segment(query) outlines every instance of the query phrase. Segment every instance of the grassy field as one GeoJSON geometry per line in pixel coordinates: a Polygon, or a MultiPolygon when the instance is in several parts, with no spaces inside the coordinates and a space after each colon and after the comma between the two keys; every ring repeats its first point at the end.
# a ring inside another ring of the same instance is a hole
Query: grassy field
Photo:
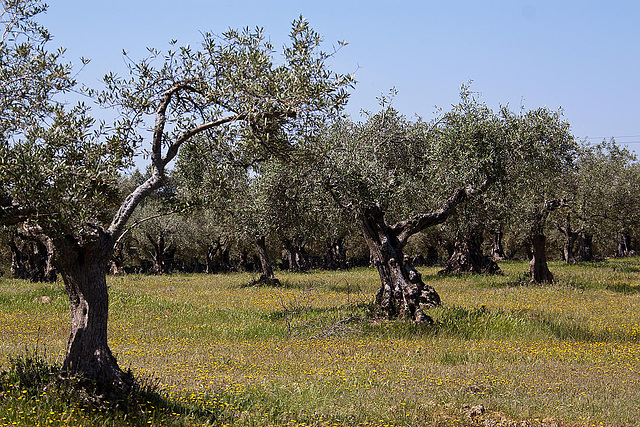
{"type": "MultiPolygon", "coordinates": [[[[589,425],[640,426],[640,258],[633,258],[570,266],[552,262],[550,266],[558,281],[555,285],[529,286],[522,279],[528,265],[523,262],[501,262],[505,276],[438,277],[433,269],[423,269],[424,279],[436,287],[445,305],[430,312],[436,325],[422,328],[407,322],[390,322],[371,316],[371,302],[378,286],[377,271],[370,269],[302,274],[279,273],[283,288],[246,288],[250,274],[214,275],[130,276],[110,278],[110,345],[121,365],[151,385],[149,399],[126,411],[63,400],[63,392],[42,387],[35,393],[6,373],[0,397],[0,425],[320,425],[458,425],[589,425]]],[[[27,352],[50,364],[59,364],[64,351],[69,323],[68,303],[61,283],[46,286],[0,277],[0,365],[8,371],[12,359],[27,352]],[[50,296],[51,302],[40,302],[40,296],[50,296]]]]}

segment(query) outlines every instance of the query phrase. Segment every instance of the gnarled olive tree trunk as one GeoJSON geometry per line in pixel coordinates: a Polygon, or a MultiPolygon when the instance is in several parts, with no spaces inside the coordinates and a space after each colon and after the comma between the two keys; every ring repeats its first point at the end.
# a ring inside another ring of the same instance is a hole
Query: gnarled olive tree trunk
{"type": "Polygon", "coordinates": [[[546,250],[546,237],[544,233],[537,233],[531,236],[530,236],[532,252],[532,258],[530,262],[530,281],[533,283],[542,283],[546,282],[551,283],[554,281],[554,276],[548,268],[546,250]]]}
{"type": "Polygon", "coordinates": [[[548,267],[546,249],[546,235],[544,234],[546,221],[551,212],[565,205],[564,200],[554,199],[555,200],[545,201],[536,213],[532,223],[529,236],[531,245],[532,255],[530,263],[530,283],[550,283],[554,281],[554,277],[548,267]]]}
{"type": "Polygon", "coordinates": [[[502,271],[496,262],[490,257],[483,255],[480,249],[480,244],[476,241],[479,239],[465,239],[459,240],[455,243],[455,249],[453,254],[448,261],[444,269],[437,273],[442,275],[449,274],[463,274],[467,273],[474,274],[491,274],[502,275],[502,271]]]}
{"type": "Polygon", "coordinates": [[[356,211],[356,216],[365,239],[369,247],[373,262],[380,274],[381,286],[376,297],[376,303],[380,312],[390,318],[405,317],[413,320],[417,323],[426,324],[432,322],[431,318],[424,313],[425,309],[440,305],[441,301],[435,289],[422,281],[421,275],[413,266],[403,250],[411,236],[427,228],[444,222],[459,203],[480,193],[488,187],[490,181],[486,181],[477,189],[462,187],[456,189],[451,197],[445,201],[441,209],[432,213],[418,215],[392,225],[387,224],[384,218],[384,212],[381,207],[376,205],[363,207],[356,211]]]}
{"type": "Polygon", "coordinates": [[[260,265],[261,276],[251,284],[253,285],[260,285],[277,286],[281,284],[275,276],[272,266],[269,259],[266,247],[266,240],[265,236],[260,235],[255,237],[254,243],[255,243],[256,252],[260,265]]]}
{"type": "Polygon", "coordinates": [[[380,208],[376,206],[365,209],[357,216],[365,239],[373,257],[373,261],[380,275],[381,285],[376,297],[376,303],[381,311],[389,318],[403,317],[413,319],[418,323],[431,323],[431,318],[424,314],[423,309],[438,306],[441,302],[440,298],[434,288],[424,283],[421,278],[421,274],[413,267],[408,257],[403,253],[403,246],[392,228],[384,221],[384,214],[380,208]]]}
{"type": "Polygon", "coordinates": [[[63,279],[70,305],[71,317],[71,327],[63,367],[63,374],[71,376],[81,373],[85,378],[124,389],[131,385],[131,378],[121,370],[107,343],[108,297],[106,278],[113,249],[114,242],[111,234],[101,229],[89,236],[83,236],[82,240],[70,236],[54,239],[55,256],[54,262],[63,279]]]}
{"type": "Polygon", "coordinates": [[[573,250],[576,241],[578,240],[583,229],[582,228],[574,232],[571,228],[571,216],[568,212],[565,221],[565,226],[563,227],[558,224],[556,225],[558,230],[565,236],[565,242],[563,248],[563,258],[565,262],[569,264],[573,264],[577,261],[574,255],[573,250]]]}

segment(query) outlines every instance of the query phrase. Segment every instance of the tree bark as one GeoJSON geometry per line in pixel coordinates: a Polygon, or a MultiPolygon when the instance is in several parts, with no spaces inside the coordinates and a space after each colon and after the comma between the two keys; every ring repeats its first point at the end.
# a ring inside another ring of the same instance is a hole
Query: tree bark
{"type": "Polygon", "coordinates": [[[257,280],[252,283],[253,286],[258,285],[279,286],[280,283],[273,273],[273,269],[269,260],[266,245],[266,241],[265,236],[256,236],[254,241],[256,249],[256,254],[259,260],[261,271],[261,276],[257,280]]]}
{"type": "Polygon", "coordinates": [[[52,283],[56,281],[57,275],[52,261],[53,257],[53,248],[50,239],[43,238],[39,239],[18,233],[15,237],[9,240],[9,245],[11,253],[11,271],[12,277],[16,278],[29,280],[33,282],[39,282],[52,283]]]}
{"type": "Polygon", "coordinates": [[[439,296],[434,288],[425,284],[421,279],[421,274],[412,266],[408,256],[404,254],[403,247],[396,233],[385,223],[384,214],[378,206],[373,206],[365,209],[357,216],[365,239],[372,253],[374,264],[378,270],[381,281],[381,286],[376,297],[376,303],[380,311],[388,318],[402,317],[411,319],[421,324],[427,324],[433,321],[422,310],[440,305],[441,301],[439,296]]]}
{"type": "Polygon", "coordinates": [[[632,256],[635,252],[632,248],[631,241],[631,237],[628,231],[624,230],[619,232],[617,237],[617,241],[618,245],[617,246],[616,257],[625,257],[632,256]]]}
{"type": "Polygon", "coordinates": [[[557,228],[560,232],[564,234],[565,238],[565,242],[563,248],[563,258],[566,263],[570,264],[574,264],[576,261],[573,251],[573,247],[580,236],[582,229],[575,231],[571,230],[571,220],[570,213],[567,213],[564,228],[557,224],[557,228]]]}
{"type": "Polygon", "coordinates": [[[325,254],[324,261],[324,268],[330,270],[344,269],[348,268],[347,263],[346,251],[344,247],[344,238],[345,237],[341,236],[336,238],[327,239],[327,250],[325,254]]]}
{"type": "Polygon", "coordinates": [[[468,186],[456,188],[453,193],[442,205],[440,210],[429,213],[416,215],[391,226],[386,223],[383,210],[377,205],[364,206],[353,208],[365,239],[368,245],[373,263],[377,267],[381,281],[381,286],[376,297],[376,301],[379,311],[389,318],[403,317],[411,319],[420,324],[432,323],[432,319],[424,313],[424,309],[440,305],[441,301],[435,289],[422,281],[420,273],[415,269],[410,260],[402,250],[411,236],[429,227],[443,223],[454,211],[457,205],[484,192],[492,182],[487,178],[478,188],[468,186]]]}
{"type": "Polygon", "coordinates": [[[123,251],[121,246],[116,246],[118,247],[114,249],[112,257],[111,255],[109,272],[111,275],[125,275],[126,273],[124,266],[124,257],[122,251],[123,251]]]}
{"type": "Polygon", "coordinates": [[[554,279],[553,275],[548,268],[546,250],[546,237],[544,233],[546,221],[551,212],[559,208],[566,206],[564,199],[555,199],[545,201],[539,208],[531,225],[530,234],[530,240],[532,255],[530,263],[530,283],[552,283],[554,279]]]}
{"type": "Polygon", "coordinates": [[[463,274],[467,273],[474,274],[492,274],[501,275],[502,273],[497,263],[491,258],[482,254],[478,244],[471,239],[456,241],[454,254],[450,257],[445,268],[437,273],[440,274],[463,274]]]}
{"type": "Polygon", "coordinates": [[[506,257],[502,243],[503,233],[501,228],[495,232],[493,241],[491,249],[491,257],[494,261],[498,261],[505,260],[506,257]]]}
{"type": "Polygon", "coordinates": [[[218,240],[215,241],[215,246],[212,244],[208,245],[206,259],[206,268],[205,272],[208,274],[212,274],[217,272],[219,270],[218,266],[216,262],[216,254],[222,251],[222,244],[219,238],[218,240]]]}
{"type": "Polygon", "coordinates": [[[554,277],[548,268],[546,252],[546,237],[542,232],[531,236],[532,257],[530,264],[530,275],[532,283],[551,283],[554,281],[554,277]]]}
{"type": "Polygon", "coordinates": [[[592,247],[593,243],[593,235],[585,233],[579,237],[578,242],[578,256],[580,261],[591,261],[593,258],[593,252],[592,247]]]}
{"type": "Polygon", "coordinates": [[[62,370],[65,375],[70,376],[81,374],[86,379],[95,381],[104,386],[115,387],[119,389],[128,389],[133,380],[121,370],[107,343],[108,297],[106,277],[114,243],[112,235],[99,228],[92,236],[84,236],[82,240],[67,236],[52,240],[55,251],[55,263],[64,281],[70,305],[71,317],[71,329],[62,370]]]}
{"type": "Polygon", "coordinates": [[[304,248],[304,243],[298,238],[288,239],[283,239],[283,244],[287,255],[288,265],[289,263],[288,269],[293,272],[308,271],[310,267],[308,256],[304,248]]]}
{"type": "Polygon", "coordinates": [[[155,240],[151,235],[147,234],[147,238],[153,247],[153,251],[150,253],[153,264],[151,272],[153,274],[160,275],[168,273],[170,271],[175,253],[175,247],[171,244],[167,245],[163,235],[159,235],[155,240]]]}

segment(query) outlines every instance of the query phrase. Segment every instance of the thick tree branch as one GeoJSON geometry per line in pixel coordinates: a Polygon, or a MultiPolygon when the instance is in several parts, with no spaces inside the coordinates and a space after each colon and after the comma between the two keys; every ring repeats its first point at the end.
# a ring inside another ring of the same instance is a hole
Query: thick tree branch
{"type": "Polygon", "coordinates": [[[241,114],[221,118],[201,124],[186,131],[175,141],[170,144],[166,154],[162,160],[163,167],[171,161],[176,156],[181,145],[188,140],[197,134],[222,125],[236,121],[246,120],[248,116],[247,114],[241,114]]]}
{"type": "Polygon", "coordinates": [[[178,92],[181,88],[181,85],[176,85],[164,92],[161,100],[156,111],[156,117],[152,142],[152,147],[151,160],[153,165],[160,164],[162,157],[162,142],[166,121],[166,111],[174,94],[178,92]]]}
{"type": "Polygon", "coordinates": [[[28,219],[36,213],[31,207],[23,207],[8,198],[0,198],[0,225],[9,226],[20,224],[28,219]]]}
{"type": "Polygon", "coordinates": [[[159,213],[136,221],[120,234],[120,235],[115,242],[114,247],[116,249],[125,236],[127,234],[138,226],[146,222],[163,216],[167,216],[176,213],[176,211],[171,211],[169,212],[159,213]]]}
{"type": "Polygon", "coordinates": [[[563,197],[562,199],[554,199],[545,201],[540,208],[531,224],[531,228],[530,235],[544,234],[543,231],[545,224],[550,213],[560,208],[567,207],[568,205],[563,197]]]}
{"type": "Polygon", "coordinates": [[[280,117],[296,117],[296,111],[286,111],[253,115],[249,113],[237,114],[202,123],[187,130],[174,141],[170,143],[164,156],[162,154],[162,148],[166,122],[166,116],[167,110],[174,96],[181,91],[199,92],[188,84],[181,83],[175,85],[164,92],[156,111],[156,118],[152,143],[151,163],[152,171],[151,177],[133,191],[125,200],[116,214],[108,229],[117,240],[120,236],[126,223],[139,203],[152,192],[161,186],[165,176],[165,166],[174,159],[183,143],[200,133],[225,124],[237,121],[268,119],[280,117]]]}
{"type": "Polygon", "coordinates": [[[401,245],[405,245],[409,237],[427,228],[444,222],[454,211],[457,205],[482,193],[490,186],[492,180],[486,179],[479,187],[475,188],[469,186],[457,188],[449,198],[443,203],[442,208],[438,211],[426,214],[417,215],[405,221],[399,222],[391,227],[392,232],[396,235],[401,245]]]}
{"type": "Polygon", "coordinates": [[[164,170],[160,171],[154,168],[152,174],[144,183],[139,186],[131,193],[127,196],[114,217],[107,231],[110,232],[116,240],[122,232],[128,220],[137,206],[141,201],[155,190],[161,186],[164,176],[164,170]]]}

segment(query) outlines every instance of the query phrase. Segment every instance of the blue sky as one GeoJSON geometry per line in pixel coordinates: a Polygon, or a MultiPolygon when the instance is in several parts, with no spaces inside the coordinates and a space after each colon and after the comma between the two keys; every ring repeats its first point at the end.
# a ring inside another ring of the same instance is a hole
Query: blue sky
{"type": "Polygon", "coordinates": [[[376,97],[394,87],[399,91],[393,105],[407,116],[418,114],[429,120],[437,106],[446,109],[457,101],[460,84],[473,80],[472,89],[479,92],[492,109],[508,103],[512,109],[546,106],[554,110],[562,107],[576,137],[594,142],[611,137],[640,153],[640,2],[611,0],[605,1],[460,0],[422,1],[294,1],[114,0],[105,1],[59,0],[50,2],[49,11],[39,19],[55,35],[54,44],[67,47],[66,59],[79,64],[81,55],[92,61],[78,76],[78,80],[99,89],[101,76],[110,71],[124,72],[122,50],[126,49],[134,58],[144,56],[146,46],[164,49],[172,38],[182,44],[198,45],[204,30],[219,34],[228,28],[263,27],[276,47],[286,43],[291,21],[302,14],[324,38],[327,51],[340,39],[349,42],[332,61],[331,66],[338,72],[355,73],[357,83],[347,111],[356,118],[361,109],[376,110],[376,97]]]}

